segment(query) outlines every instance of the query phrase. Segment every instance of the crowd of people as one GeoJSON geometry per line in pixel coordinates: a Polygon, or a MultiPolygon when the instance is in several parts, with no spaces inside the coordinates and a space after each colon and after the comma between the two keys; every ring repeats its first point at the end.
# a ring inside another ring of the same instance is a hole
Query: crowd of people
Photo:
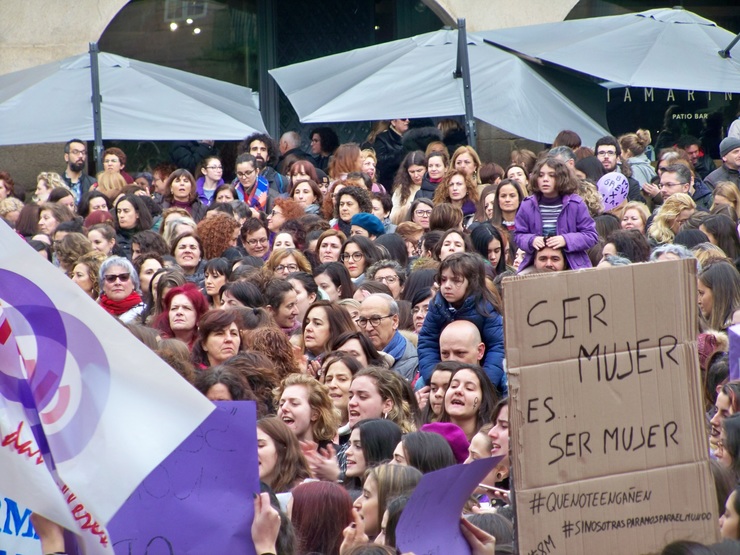
{"type": "MultiPolygon", "coordinates": [[[[127,174],[126,154],[116,147],[104,150],[103,171],[95,177],[86,174],[88,145],[74,138],[64,145],[65,170],[40,173],[35,187],[17,187],[9,173],[0,171],[0,217],[34,248],[205,396],[214,401],[256,401],[259,477],[265,493],[255,499],[253,534],[257,553],[334,555],[396,553],[396,524],[423,474],[488,457],[502,457],[465,506],[459,525],[474,554],[514,553],[513,513],[510,503],[509,405],[504,352],[503,302],[506,277],[528,272],[549,273],[684,258],[695,258],[698,270],[698,336],[708,442],[717,486],[722,538],[740,541],[740,381],[729,381],[727,327],[740,322],[739,139],[728,137],[720,143],[721,162],[706,159],[696,138],[684,137],[674,146],[654,153],[648,131],[601,137],[591,149],[573,131],[562,131],[544,151],[514,150],[505,165],[482,160],[453,119],[429,128],[401,119],[376,124],[365,144],[341,143],[331,127],[311,130],[310,152],[303,152],[299,133],[286,132],[277,143],[263,133],[243,139],[232,167],[225,167],[213,140],[174,143],[170,160],[127,174]],[[630,186],[617,206],[606,205],[598,187],[602,176],[620,173],[630,186]]],[[[686,544],[665,553],[706,553],[686,544]]]]}

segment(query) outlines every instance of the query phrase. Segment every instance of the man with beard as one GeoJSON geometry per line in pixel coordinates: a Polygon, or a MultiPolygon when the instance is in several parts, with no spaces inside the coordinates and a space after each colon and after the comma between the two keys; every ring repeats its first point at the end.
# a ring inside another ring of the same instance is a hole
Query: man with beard
{"type": "Polygon", "coordinates": [[[627,177],[629,185],[628,200],[633,201],[646,202],[641,193],[641,185],[638,181],[631,177],[628,164],[625,163],[621,168],[618,163],[621,155],[621,150],[618,140],[613,136],[608,135],[599,139],[596,143],[594,150],[596,157],[602,165],[606,173],[617,172],[621,173],[627,177]]]}
{"type": "Polygon", "coordinates": [[[256,158],[260,176],[264,177],[268,181],[270,188],[279,194],[287,193],[289,186],[288,179],[277,172],[273,167],[278,159],[277,149],[273,141],[269,135],[261,133],[254,133],[243,140],[239,147],[239,153],[246,153],[250,154],[256,158]]]}
{"type": "Polygon", "coordinates": [[[75,202],[79,202],[82,195],[88,191],[96,182],[96,179],[85,172],[87,161],[87,145],[81,140],[77,139],[73,139],[64,144],[64,157],[67,167],[61,176],[63,180],[73,193],[75,197],[75,202]]]}

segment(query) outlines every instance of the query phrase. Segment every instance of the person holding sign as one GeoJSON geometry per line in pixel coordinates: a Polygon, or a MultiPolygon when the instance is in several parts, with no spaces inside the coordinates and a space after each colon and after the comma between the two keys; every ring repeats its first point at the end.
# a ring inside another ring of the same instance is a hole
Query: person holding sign
{"type": "Polygon", "coordinates": [[[514,239],[518,247],[526,253],[518,269],[519,274],[533,263],[535,252],[547,247],[554,249],[562,249],[569,268],[576,270],[592,266],[586,251],[597,243],[598,237],[593,220],[584,201],[575,193],[578,189],[578,182],[574,175],[564,163],[554,158],[548,157],[538,163],[534,168],[531,186],[534,194],[524,200],[516,216],[514,239]]]}

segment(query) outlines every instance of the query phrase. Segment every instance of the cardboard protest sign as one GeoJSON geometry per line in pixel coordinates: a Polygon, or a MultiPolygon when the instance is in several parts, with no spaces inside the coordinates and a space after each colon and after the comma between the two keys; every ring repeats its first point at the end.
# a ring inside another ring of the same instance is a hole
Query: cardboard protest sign
{"type": "Polygon", "coordinates": [[[437,555],[448,554],[463,555],[471,553],[470,547],[460,531],[460,519],[464,505],[486,475],[490,473],[503,457],[491,457],[477,460],[469,464],[460,464],[433,472],[424,475],[414,490],[402,513],[396,530],[397,546],[401,553],[412,552],[416,555],[437,555]]]}
{"type": "Polygon", "coordinates": [[[505,283],[506,352],[509,371],[510,407],[510,438],[520,553],[601,553],[605,544],[613,555],[658,552],[672,540],[685,539],[710,543],[717,540],[717,503],[708,463],[707,432],[704,427],[696,343],[696,269],[694,261],[685,260],[513,278],[505,283]]]}
{"type": "Polygon", "coordinates": [[[81,534],[87,553],[113,553],[104,526],[141,481],[214,410],[213,405],[128,332],[67,277],[26,244],[5,223],[0,221],[0,440],[0,491],[47,518],[81,534]]]}
{"type": "Polygon", "coordinates": [[[217,402],[218,407],[192,434],[145,479],[115,516],[108,526],[115,552],[119,555],[145,555],[158,545],[159,552],[196,555],[204,553],[255,553],[251,537],[251,523],[253,516],[253,494],[259,492],[256,432],[256,411],[254,402],[217,402]]]}

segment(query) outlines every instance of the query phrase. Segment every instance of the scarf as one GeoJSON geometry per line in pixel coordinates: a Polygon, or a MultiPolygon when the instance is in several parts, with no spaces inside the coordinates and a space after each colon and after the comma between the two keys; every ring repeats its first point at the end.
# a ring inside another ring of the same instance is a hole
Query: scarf
{"type": "Polygon", "coordinates": [[[351,235],[351,223],[346,222],[342,220],[340,219],[342,218],[337,218],[336,222],[336,229],[340,230],[342,232],[349,238],[351,235]]]}
{"type": "Polygon", "coordinates": [[[405,351],[406,347],[406,339],[396,330],[392,338],[388,344],[382,351],[393,357],[396,362],[401,359],[405,351]]]}
{"type": "Polygon", "coordinates": [[[142,302],[141,296],[134,290],[129,296],[119,301],[115,301],[111,299],[104,293],[101,295],[99,303],[107,312],[115,316],[119,316],[125,313],[142,302]]]}
{"type": "Polygon", "coordinates": [[[269,183],[266,178],[259,174],[251,191],[245,200],[246,203],[251,207],[264,212],[266,209],[268,197],[269,183]]]}

